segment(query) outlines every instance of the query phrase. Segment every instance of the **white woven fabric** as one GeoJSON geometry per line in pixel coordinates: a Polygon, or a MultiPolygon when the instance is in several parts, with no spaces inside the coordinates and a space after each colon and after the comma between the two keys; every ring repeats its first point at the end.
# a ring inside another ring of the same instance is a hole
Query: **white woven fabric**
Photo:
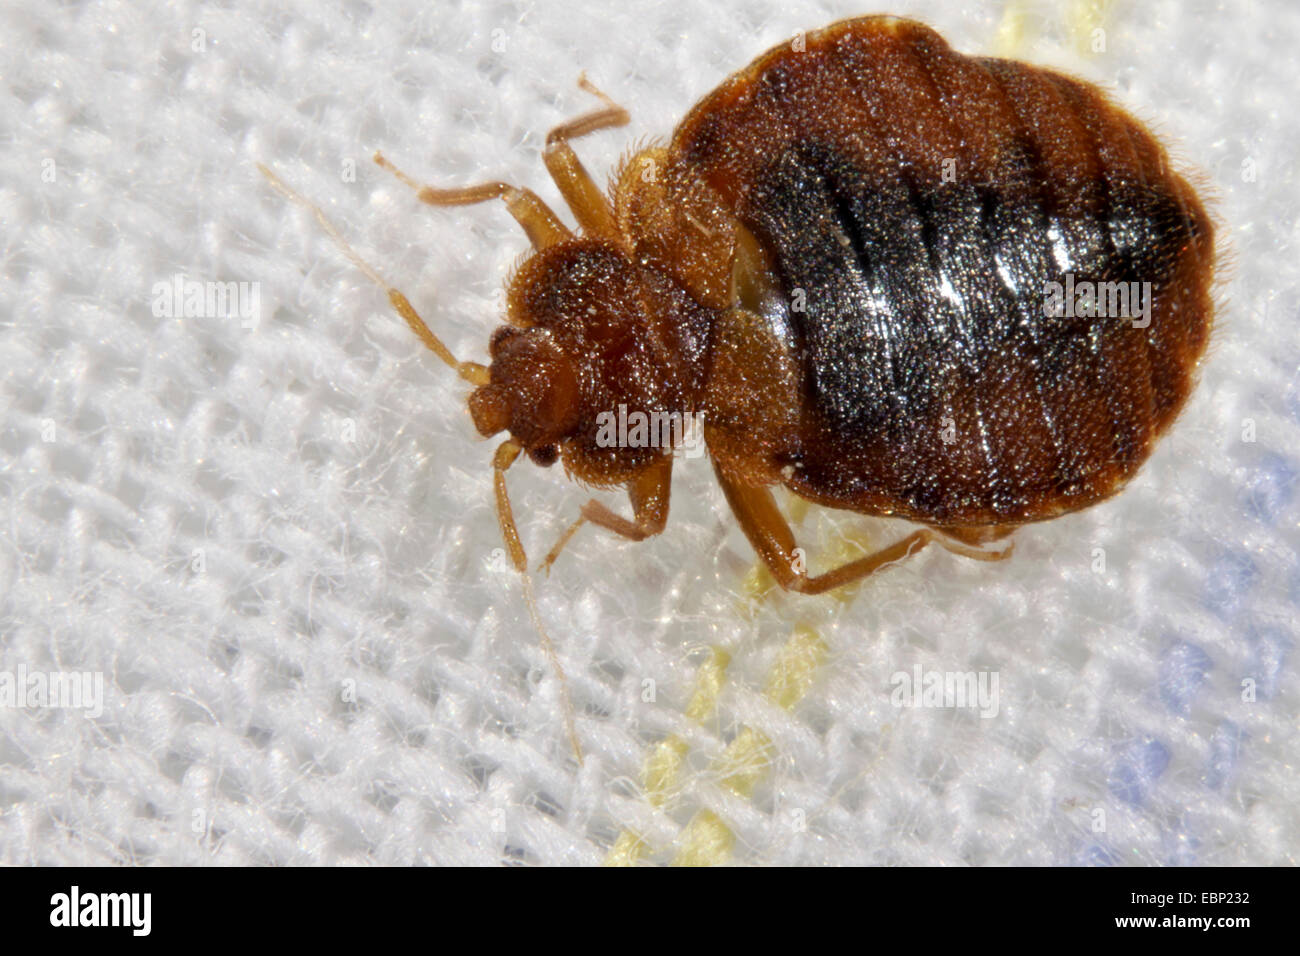
{"type": "MultiPolygon", "coordinates": [[[[754,558],[702,459],[678,466],[669,529],[639,546],[584,528],[537,594],[572,687],[586,763],[577,768],[565,735],[560,693],[501,548],[491,502],[490,445],[477,440],[463,405],[467,388],[426,351],[308,215],[269,190],[253,165],[260,160],[324,206],[358,248],[409,295],[460,358],[484,359],[505,276],[527,241],[498,204],[434,211],[368,162],[374,149],[438,185],[501,179],[530,186],[559,209],[539,157],[547,128],[594,105],[574,84],[581,70],[632,111],[633,126],[579,142],[587,167],[603,174],[639,136],[664,135],[699,97],[771,44],[861,10],[840,3],[760,2],[104,3],[69,5],[11,1],[0,36],[0,197],[5,277],[0,289],[0,673],[78,671],[103,675],[102,711],[0,706],[0,863],[598,863],[625,827],[645,836],[647,862],[672,860],[699,811],[711,809],[736,837],[727,859],[744,863],[1295,863],[1300,843],[1294,640],[1300,600],[1296,495],[1300,464],[1300,257],[1296,253],[1300,12],[1287,2],[1126,4],[1109,15],[1104,54],[1077,53],[1077,4],[1021,4],[1025,56],[1108,84],[1204,172],[1235,259],[1203,385],[1136,483],[1104,506],[1020,532],[1014,559],[994,566],[929,552],[870,581],[847,599],[742,596],[754,558]],[[999,714],[892,706],[890,676],[915,669],[998,673],[999,714]],[[156,283],[190,279],[258,283],[258,320],[156,314],[156,283]],[[830,649],[802,700],[788,713],[763,698],[767,673],[796,626],[817,631],[830,649]],[[723,787],[715,762],[743,726],[769,738],[771,762],[748,801],[723,787]],[[659,810],[645,798],[642,762],[667,733],[688,743],[678,784],[659,810]],[[708,647],[732,657],[715,715],[696,724],[683,712],[708,647]]],[[[587,496],[560,475],[522,463],[509,476],[525,544],[539,558],[587,496]]],[[[1007,4],[895,2],[893,12],[921,15],[964,52],[996,53],[1007,4]]],[[[889,542],[904,529],[843,513],[811,513],[799,528],[815,566],[845,535],[889,542]]]]}

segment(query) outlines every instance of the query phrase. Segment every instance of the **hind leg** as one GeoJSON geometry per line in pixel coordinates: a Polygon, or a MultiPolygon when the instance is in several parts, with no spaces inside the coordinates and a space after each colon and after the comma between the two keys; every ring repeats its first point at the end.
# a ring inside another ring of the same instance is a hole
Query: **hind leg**
{"type": "Polygon", "coordinates": [[[715,468],[729,503],[747,537],[776,580],[783,588],[807,594],[818,594],[851,583],[918,553],[933,542],[956,554],[980,561],[996,561],[1009,557],[1010,550],[991,552],[969,545],[958,538],[929,528],[918,529],[892,545],[818,575],[808,575],[791,529],[767,487],[742,485],[730,480],[715,468]]]}
{"type": "MultiPolygon", "coordinates": [[[[998,525],[996,526],[952,527],[934,528],[933,530],[946,537],[968,546],[979,547],[1003,540],[1011,535],[1018,526],[1014,525],[998,525]]],[[[1001,560],[1010,556],[1014,548],[1014,542],[1008,542],[1004,549],[983,553],[995,556],[981,559],[982,560],[1001,560]]],[[[962,553],[960,550],[953,553],[962,553]]]]}

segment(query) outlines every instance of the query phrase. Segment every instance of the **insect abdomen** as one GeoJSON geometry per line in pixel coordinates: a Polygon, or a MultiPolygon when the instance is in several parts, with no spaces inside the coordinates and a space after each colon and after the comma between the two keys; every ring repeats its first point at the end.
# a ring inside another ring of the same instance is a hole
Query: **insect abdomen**
{"type": "Polygon", "coordinates": [[[789,450],[796,490],[828,503],[955,524],[1034,520],[1090,503],[1115,491],[1147,457],[1153,440],[1182,406],[1209,331],[1212,234],[1205,212],[1149,134],[1085,84],[1015,62],[962,57],[926,28],[866,20],[832,34],[810,36],[807,52],[769,54],[740,96],[724,87],[712,109],[684,125],[675,143],[765,248],[781,292],[772,320],[793,333],[803,375],[802,441],[789,450]],[[1127,314],[1044,315],[1066,292],[1092,287],[1127,314]],[[736,147],[761,140],[763,150],[736,147]]]}

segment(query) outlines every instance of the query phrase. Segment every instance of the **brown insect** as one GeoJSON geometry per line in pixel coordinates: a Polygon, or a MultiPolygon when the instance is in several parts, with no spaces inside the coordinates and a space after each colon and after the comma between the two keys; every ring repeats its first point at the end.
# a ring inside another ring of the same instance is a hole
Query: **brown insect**
{"type": "MultiPolygon", "coordinates": [[[[628,123],[628,113],[582,79],[605,106],[549,132],[543,159],[579,226],[572,231],[529,190],[499,183],[445,190],[421,187],[376,155],[430,205],[447,206],[502,199],[534,247],[509,284],[506,323],[490,337],[491,366],[457,361],[399,292],[384,285],[394,306],[425,344],[474,387],[467,404],[483,436],[510,432],[494,458],[498,518],[514,567],[527,569],[503,478],[520,453],[593,486],[627,488],[631,520],[592,500],[545,560],[547,567],[584,520],[636,541],[661,532],[669,510],[672,448],[604,441],[602,414],[699,415],[718,479],[750,542],[782,587],[813,594],[854,581],[933,542],[968,557],[994,561],[1010,552],[981,549],[1022,525],[1086,507],[1116,493],[1135,473],[1186,401],[1212,325],[1213,228],[1199,200],[1150,133],[1087,82],[1010,60],[963,56],[920,23],[884,16],[842,21],[765,54],[698,103],[666,143],[631,155],[602,193],[568,144],[579,136],[628,123]],[[804,572],[792,532],[770,493],[776,483],[817,504],[924,524],[888,548],[817,575],[804,572]]],[[[324,225],[368,275],[383,283],[320,216],[324,225]]]]}

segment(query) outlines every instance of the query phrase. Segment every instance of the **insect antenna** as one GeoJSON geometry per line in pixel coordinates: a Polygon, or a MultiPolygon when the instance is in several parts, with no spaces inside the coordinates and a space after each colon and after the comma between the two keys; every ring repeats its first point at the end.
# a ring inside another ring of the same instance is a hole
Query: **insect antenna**
{"type": "Polygon", "coordinates": [[[276,190],[290,200],[312,212],[322,228],[356,267],[373,282],[385,291],[395,309],[421,341],[464,380],[476,385],[486,384],[489,380],[488,368],[480,363],[458,361],[418,314],[404,294],[387,283],[379,273],[355,251],[319,207],[289,187],[267,167],[259,163],[258,168],[276,190]]]}
{"type": "MultiPolygon", "coordinates": [[[[553,643],[541,620],[527,567],[526,555],[517,531],[505,481],[505,472],[518,457],[522,449],[516,442],[507,439],[497,450],[494,457],[494,485],[498,523],[512,563],[522,579],[525,599],[543,651],[558,677],[568,737],[579,765],[583,765],[583,756],[577,734],[568,683],[553,643]]],[[[477,386],[489,383],[489,369],[480,363],[459,361],[421,318],[404,294],[387,283],[376,269],[357,253],[319,207],[287,185],[267,167],[259,163],[257,167],[277,192],[311,212],[325,232],[357,268],[384,291],[395,309],[421,341],[464,380],[477,386]]]]}

